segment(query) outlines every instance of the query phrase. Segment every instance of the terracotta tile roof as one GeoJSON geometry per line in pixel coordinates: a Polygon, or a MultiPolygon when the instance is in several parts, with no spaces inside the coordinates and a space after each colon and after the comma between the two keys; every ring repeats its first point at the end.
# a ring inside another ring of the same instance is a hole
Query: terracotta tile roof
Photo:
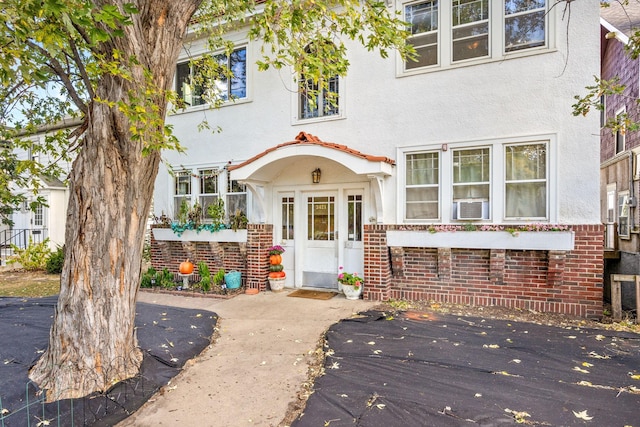
{"type": "Polygon", "coordinates": [[[344,152],[357,157],[373,162],[383,162],[391,165],[395,165],[395,161],[387,157],[370,155],[350,148],[345,145],[322,141],[317,137],[311,134],[304,132],[300,132],[293,141],[283,143],[268,149],[241,163],[236,165],[230,165],[227,169],[233,170],[244,166],[253,162],[269,153],[288,146],[301,145],[316,145],[335,150],[344,152]]]}

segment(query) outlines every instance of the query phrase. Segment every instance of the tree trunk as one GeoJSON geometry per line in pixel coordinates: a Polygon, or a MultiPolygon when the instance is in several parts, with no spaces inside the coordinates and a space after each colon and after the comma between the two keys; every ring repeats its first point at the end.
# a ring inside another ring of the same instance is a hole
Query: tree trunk
{"type": "MultiPolygon", "coordinates": [[[[50,334],[49,347],[30,372],[30,378],[46,391],[48,401],[79,397],[98,391],[104,391],[115,383],[136,375],[142,359],[134,328],[136,300],[140,277],[144,236],[160,159],[158,150],[143,156],[143,141],[131,137],[130,128],[133,123],[115,106],[102,102],[92,102],[87,117],[87,131],[70,175],[70,195],[66,226],[64,267],[61,276],[61,288],[50,334]]],[[[140,64],[133,71],[134,78],[129,80],[116,76],[105,75],[99,81],[95,92],[100,99],[116,103],[123,100],[126,106],[144,81],[144,70],[150,70],[154,84],[162,90],[171,88],[177,59],[188,22],[202,0],[162,0],[150,1],[134,1],[140,13],[133,16],[133,24],[124,28],[125,36],[116,38],[98,48],[107,56],[117,49],[124,58],[134,55],[140,64]]],[[[161,93],[154,101],[163,117],[166,111],[166,98],[161,93]]],[[[105,1],[95,0],[99,7],[107,3],[123,6],[120,0],[105,1]]]]}

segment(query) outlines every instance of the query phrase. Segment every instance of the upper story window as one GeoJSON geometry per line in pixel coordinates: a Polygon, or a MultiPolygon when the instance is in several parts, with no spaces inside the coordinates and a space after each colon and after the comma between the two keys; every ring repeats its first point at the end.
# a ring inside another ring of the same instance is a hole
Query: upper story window
{"type": "Polygon", "coordinates": [[[450,221],[484,221],[549,220],[549,167],[548,150],[549,142],[532,140],[525,142],[511,142],[499,141],[481,146],[468,147],[468,143],[455,144],[445,151],[435,148],[404,153],[405,168],[404,219],[410,221],[431,221],[435,220],[450,221]]]}
{"type": "Polygon", "coordinates": [[[206,99],[224,101],[247,98],[247,79],[246,46],[234,50],[230,55],[220,54],[213,56],[214,62],[207,62],[202,58],[177,64],[176,77],[176,91],[179,97],[184,101],[187,106],[193,106],[202,105],[207,103],[206,99]],[[206,75],[215,75],[215,78],[207,78],[206,75]]]}
{"type": "Polygon", "coordinates": [[[549,39],[548,28],[547,0],[423,0],[402,3],[405,21],[409,23],[410,36],[407,42],[414,46],[418,55],[417,61],[405,61],[403,71],[449,67],[475,60],[501,60],[507,55],[532,49],[546,47],[549,39]]]}
{"type": "Polygon", "coordinates": [[[488,56],[489,52],[488,40],[489,32],[489,0],[452,0],[452,38],[453,46],[452,61],[458,61],[473,58],[488,56]]]}
{"type": "MultiPolygon", "coordinates": [[[[298,119],[302,120],[335,116],[340,115],[340,79],[338,75],[326,76],[320,79],[308,77],[304,73],[300,75],[299,84],[298,115],[298,119]]],[[[313,46],[311,45],[305,49],[308,54],[312,51],[313,46]]],[[[333,44],[327,43],[330,48],[334,48],[333,44]]]]}
{"type": "Polygon", "coordinates": [[[504,0],[504,6],[505,52],[509,52],[543,46],[545,45],[545,26],[546,0],[504,0]]]}

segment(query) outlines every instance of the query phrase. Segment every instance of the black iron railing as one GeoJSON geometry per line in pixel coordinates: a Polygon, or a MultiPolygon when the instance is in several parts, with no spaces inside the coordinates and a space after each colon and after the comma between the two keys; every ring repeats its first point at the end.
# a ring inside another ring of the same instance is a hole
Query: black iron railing
{"type": "Polygon", "coordinates": [[[48,237],[48,229],[14,229],[10,229],[0,230],[0,261],[3,266],[7,258],[13,254],[13,246],[17,247],[21,249],[25,249],[32,243],[41,243],[48,237]]]}

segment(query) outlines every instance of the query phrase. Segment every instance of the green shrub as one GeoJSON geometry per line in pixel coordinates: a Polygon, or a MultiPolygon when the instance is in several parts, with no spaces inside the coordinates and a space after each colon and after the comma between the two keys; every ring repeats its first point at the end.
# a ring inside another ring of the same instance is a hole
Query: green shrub
{"type": "Polygon", "coordinates": [[[165,288],[174,288],[176,284],[174,280],[174,275],[166,267],[161,271],[156,274],[156,285],[165,288]]]}
{"type": "Polygon", "coordinates": [[[64,247],[58,246],[56,251],[51,253],[48,259],[47,258],[45,269],[48,274],[60,274],[62,271],[64,260],[64,247]]]}
{"type": "Polygon", "coordinates": [[[211,289],[211,278],[210,271],[208,267],[204,261],[200,261],[198,264],[198,272],[200,276],[201,280],[197,285],[202,291],[207,292],[211,289]]]}
{"type": "Polygon", "coordinates": [[[157,272],[156,271],[153,267],[149,267],[146,272],[142,274],[140,287],[143,288],[151,288],[156,285],[155,284],[156,276],[157,272]]]}
{"type": "Polygon", "coordinates": [[[12,244],[11,246],[14,252],[14,254],[6,262],[9,264],[19,263],[26,271],[44,270],[48,259],[52,251],[48,248],[49,238],[40,243],[33,243],[32,238],[30,238],[28,248],[22,249],[12,244]]]}

